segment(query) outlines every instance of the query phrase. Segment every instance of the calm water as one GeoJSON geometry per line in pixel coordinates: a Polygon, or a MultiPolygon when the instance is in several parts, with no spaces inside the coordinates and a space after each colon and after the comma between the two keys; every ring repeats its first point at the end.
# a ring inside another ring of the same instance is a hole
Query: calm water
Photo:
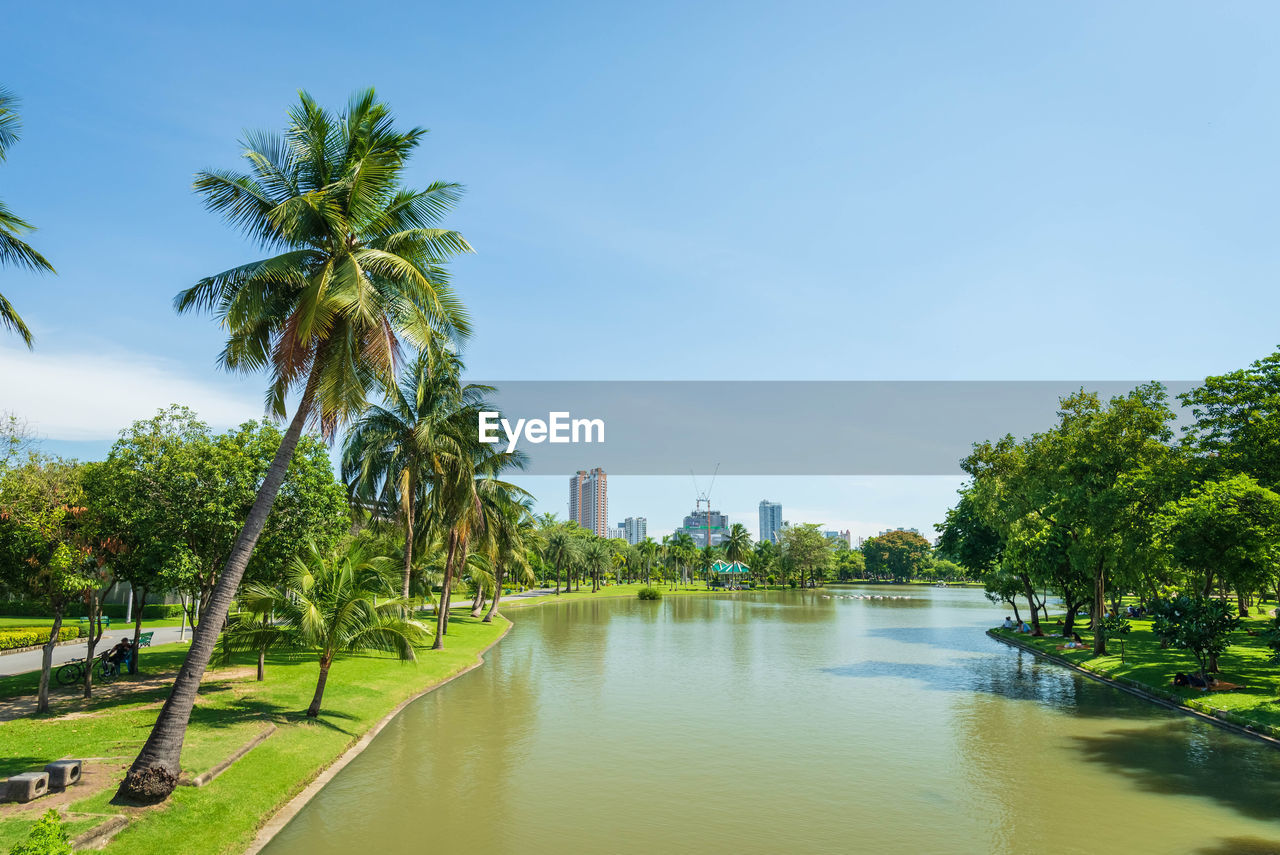
{"type": "Polygon", "coordinates": [[[838,587],[823,592],[584,602],[513,611],[517,625],[482,667],[411,705],[270,844],[268,855],[447,852],[466,853],[971,853],[1254,853],[1280,851],[1280,752],[1168,712],[992,641],[980,631],[1002,617],[975,590],[838,587]],[[897,592],[912,599],[861,601],[832,595],[897,592]]]}

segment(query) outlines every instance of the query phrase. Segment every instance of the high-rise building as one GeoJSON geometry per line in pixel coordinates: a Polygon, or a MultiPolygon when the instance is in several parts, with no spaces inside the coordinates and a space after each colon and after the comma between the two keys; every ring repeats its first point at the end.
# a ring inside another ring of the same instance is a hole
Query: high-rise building
{"type": "Polygon", "coordinates": [[[647,536],[647,519],[644,517],[628,517],[621,525],[623,531],[623,535],[629,544],[635,545],[645,540],[647,536]]]}
{"type": "Polygon", "coordinates": [[[721,544],[728,536],[729,522],[727,516],[717,511],[696,510],[691,514],[685,517],[681,530],[690,535],[699,549],[708,546],[708,534],[710,534],[710,545],[715,546],[721,544]],[[710,518],[710,529],[708,529],[708,514],[710,518]]]}
{"type": "Polygon", "coordinates": [[[607,539],[620,539],[624,538],[624,528],[620,525],[616,527],[607,527],[607,539]]]}
{"type": "Polygon", "coordinates": [[[580,470],[570,478],[569,493],[569,518],[583,528],[590,530],[598,536],[603,537],[608,535],[607,475],[600,467],[588,471],[580,470]]]}
{"type": "Polygon", "coordinates": [[[782,525],[782,504],[762,499],[759,505],[759,540],[778,542],[780,532],[782,525]]]}
{"type": "Polygon", "coordinates": [[[823,531],[823,534],[826,539],[834,543],[842,542],[852,549],[853,546],[851,533],[848,529],[843,531],[823,531]]]}

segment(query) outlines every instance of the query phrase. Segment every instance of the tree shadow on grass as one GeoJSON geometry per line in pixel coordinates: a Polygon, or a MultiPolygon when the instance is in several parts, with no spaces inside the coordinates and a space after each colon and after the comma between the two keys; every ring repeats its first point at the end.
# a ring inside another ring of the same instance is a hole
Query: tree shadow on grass
{"type": "Polygon", "coordinates": [[[38,771],[43,769],[44,765],[50,762],[50,758],[27,756],[0,757],[0,777],[6,778],[10,776],[29,771],[38,771]]]}
{"type": "Polygon", "coordinates": [[[1280,803],[1280,755],[1272,748],[1243,741],[1240,737],[1219,731],[1207,724],[1181,719],[1138,729],[1116,729],[1094,736],[1079,736],[1072,738],[1084,758],[1132,781],[1138,787],[1151,793],[1194,796],[1215,801],[1250,818],[1264,821],[1276,819],[1276,805],[1280,803]]]}
{"type": "Polygon", "coordinates": [[[1280,841],[1274,841],[1252,836],[1234,836],[1219,839],[1218,843],[1196,849],[1196,855],[1280,855],[1280,841]]]}

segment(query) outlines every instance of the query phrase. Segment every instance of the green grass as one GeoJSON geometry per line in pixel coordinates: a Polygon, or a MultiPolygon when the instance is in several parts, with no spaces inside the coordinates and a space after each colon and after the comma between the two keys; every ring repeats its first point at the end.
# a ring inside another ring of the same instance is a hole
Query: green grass
{"type": "MultiPolygon", "coordinates": [[[[1237,724],[1250,725],[1263,732],[1280,735],[1280,665],[1270,662],[1271,652],[1258,636],[1248,633],[1260,631],[1270,619],[1267,613],[1276,606],[1272,603],[1251,610],[1251,616],[1242,620],[1241,628],[1232,634],[1230,647],[1219,659],[1219,680],[1240,685],[1241,689],[1209,692],[1171,685],[1174,673],[1195,671],[1199,667],[1190,651],[1161,648],[1148,620],[1130,620],[1132,629],[1124,638],[1124,658],[1122,663],[1120,640],[1108,641],[1108,656],[1094,657],[1090,649],[1076,650],[1060,649],[1065,640],[1057,637],[1035,638],[1009,630],[997,629],[992,632],[1062,658],[1084,669],[1124,682],[1205,713],[1222,717],[1237,724]]],[[[1091,647],[1093,636],[1080,627],[1079,634],[1091,647]]],[[[1053,632],[1057,619],[1041,623],[1046,632],[1053,632]]]]}
{"type": "MultiPolygon", "coordinates": [[[[0,616],[0,627],[19,626],[52,626],[53,621],[52,617],[20,617],[0,616]]],[[[143,620],[143,632],[150,628],[163,627],[176,627],[181,625],[183,618],[168,618],[164,619],[143,620]]],[[[123,627],[133,628],[133,623],[126,624],[121,620],[112,620],[110,630],[117,630],[123,627]]],[[[63,626],[72,626],[81,624],[78,618],[64,618],[63,626]]],[[[87,622],[83,625],[87,626],[87,622]]]]}
{"type": "MultiPolygon", "coordinates": [[[[193,715],[182,758],[185,775],[195,775],[216,765],[273,722],[279,729],[205,788],[179,787],[165,805],[147,809],[112,804],[114,785],[124,772],[115,772],[112,786],[70,804],[76,834],[114,814],[129,815],[131,825],[114,838],[105,851],[133,855],[175,855],[242,852],[262,822],[299,791],[399,703],[475,663],[478,652],[499,638],[509,623],[501,618],[490,624],[455,615],[444,651],[421,650],[417,663],[402,663],[384,655],[348,656],[333,665],[320,718],[309,722],[303,713],[314,691],[317,669],[315,658],[283,654],[268,657],[266,682],[255,682],[249,656],[209,672],[193,715]]],[[[128,764],[141,746],[168,690],[167,685],[123,697],[80,702],[56,709],[59,717],[27,717],[0,724],[0,777],[39,767],[62,756],[113,758],[106,763],[128,764]],[[83,715],[64,717],[69,710],[83,715]]],[[[6,851],[45,809],[38,801],[20,813],[0,819],[0,851],[6,851]]],[[[187,648],[176,644],[154,648],[144,657],[142,678],[178,668],[187,648]]],[[[38,674],[0,678],[0,699],[33,693],[38,674]]]]}

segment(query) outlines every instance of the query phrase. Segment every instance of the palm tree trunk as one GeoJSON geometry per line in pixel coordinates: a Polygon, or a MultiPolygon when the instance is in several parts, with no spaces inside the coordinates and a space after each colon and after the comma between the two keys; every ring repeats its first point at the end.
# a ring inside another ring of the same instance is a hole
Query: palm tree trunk
{"type": "Polygon", "coordinates": [[[305,714],[312,719],[318,717],[330,667],[332,662],[332,655],[327,653],[322,656],[320,663],[320,668],[318,680],[315,692],[311,703],[305,714]]]}
{"type": "Polygon", "coordinates": [[[432,645],[432,649],[442,649],[447,620],[449,592],[452,580],[458,537],[456,530],[451,530],[449,534],[446,563],[444,577],[442,581],[442,588],[437,607],[437,624],[435,638],[432,645]]]}
{"type": "Polygon", "coordinates": [[[477,584],[477,590],[476,595],[473,601],[473,607],[471,611],[471,617],[475,618],[478,617],[485,604],[485,597],[483,587],[477,584]]]}
{"type": "Polygon", "coordinates": [[[406,534],[404,553],[402,588],[402,599],[409,600],[413,546],[414,513],[411,499],[406,503],[405,512],[406,534]]]}
{"type": "Polygon", "coordinates": [[[50,635],[50,640],[45,644],[42,655],[42,665],[38,691],[37,713],[40,714],[49,712],[49,687],[51,672],[53,651],[57,643],[63,619],[63,606],[57,605],[54,612],[54,621],[50,635]]]}
{"type": "Polygon", "coordinates": [[[482,622],[491,623],[493,616],[496,611],[502,591],[504,576],[504,571],[500,562],[495,577],[495,591],[488,610],[483,618],[482,622]]]}
{"type": "Polygon", "coordinates": [[[177,784],[181,769],[180,760],[184,739],[201,681],[210,661],[233,599],[257,541],[264,527],[308,417],[319,372],[314,367],[304,396],[284,436],[248,516],[207,603],[203,604],[202,617],[194,632],[188,654],[147,740],[119,787],[118,794],[123,798],[150,803],[166,799],[177,784]]]}

